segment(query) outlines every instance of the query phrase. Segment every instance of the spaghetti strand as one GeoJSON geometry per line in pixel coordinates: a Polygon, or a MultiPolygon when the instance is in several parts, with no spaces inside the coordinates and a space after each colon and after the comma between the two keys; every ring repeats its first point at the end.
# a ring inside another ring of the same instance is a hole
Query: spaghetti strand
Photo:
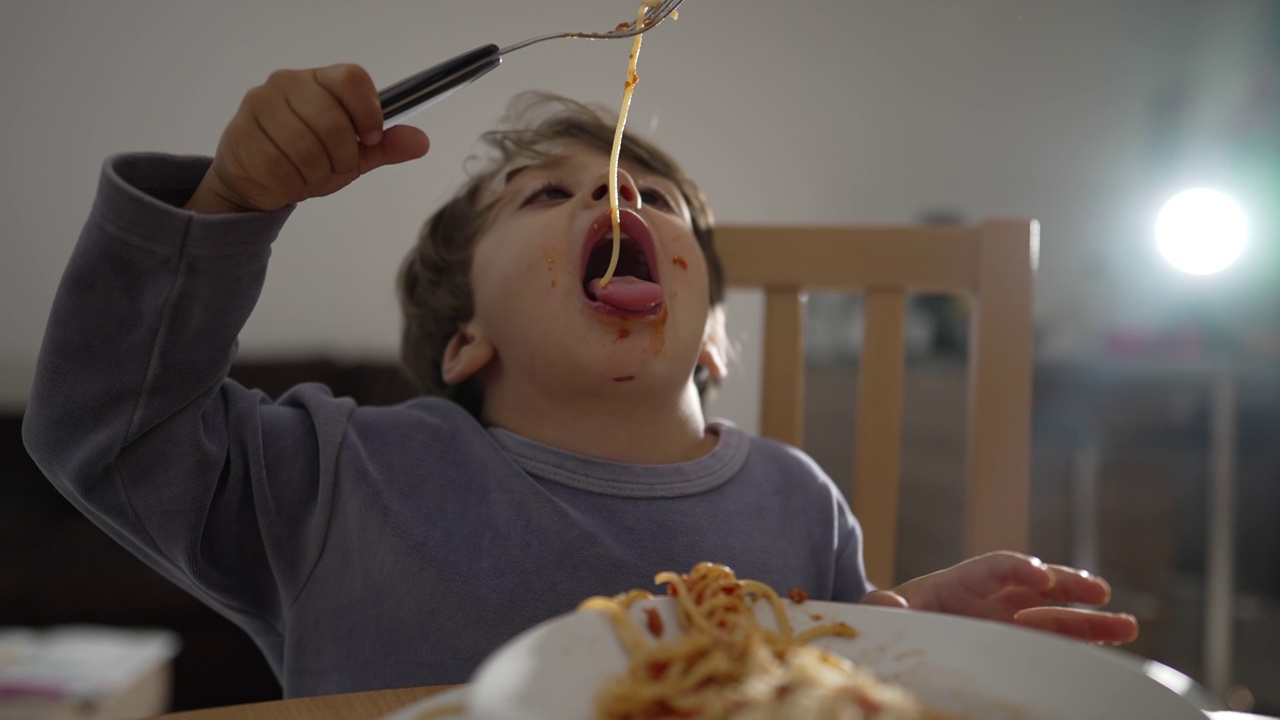
{"type": "MultiPolygon", "coordinates": [[[[624,94],[611,150],[608,176],[609,180],[610,213],[613,242],[611,258],[607,270],[600,281],[600,288],[606,287],[613,277],[620,257],[621,243],[621,233],[619,211],[618,167],[624,130],[638,77],[636,71],[638,57],[642,42],[643,32],[634,36],[632,49],[629,58],[627,79],[624,85],[624,94]]],[[[636,21],[637,28],[644,24],[646,10],[660,4],[661,0],[644,0],[639,8],[636,21]]]]}

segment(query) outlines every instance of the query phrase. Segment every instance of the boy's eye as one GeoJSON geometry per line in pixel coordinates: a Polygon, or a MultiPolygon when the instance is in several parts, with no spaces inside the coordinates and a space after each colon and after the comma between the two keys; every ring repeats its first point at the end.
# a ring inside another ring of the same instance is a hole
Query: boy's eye
{"type": "Polygon", "coordinates": [[[650,188],[640,190],[640,198],[643,205],[655,207],[659,209],[668,210],[674,209],[675,205],[665,193],[655,189],[650,188]]]}
{"type": "Polygon", "coordinates": [[[529,195],[526,198],[522,205],[528,205],[541,202],[552,202],[567,199],[571,197],[570,193],[562,187],[554,183],[549,183],[541,186],[529,195]]]}

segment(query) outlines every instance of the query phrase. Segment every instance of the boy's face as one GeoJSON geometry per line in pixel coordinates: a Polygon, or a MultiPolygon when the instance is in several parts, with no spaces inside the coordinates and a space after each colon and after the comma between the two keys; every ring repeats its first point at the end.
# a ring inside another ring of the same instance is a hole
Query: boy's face
{"type": "Polygon", "coordinates": [[[612,252],[607,154],[578,141],[562,141],[551,158],[535,159],[497,179],[489,197],[496,202],[489,226],[476,242],[471,274],[476,313],[445,352],[445,381],[455,384],[476,375],[487,396],[508,386],[611,393],[626,387],[654,393],[662,388],[685,389],[699,361],[723,373],[720,351],[710,336],[708,277],[704,256],[693,232],[689,211],[676,185],[664,177],[624,162],[619,177],[619,214],[623,237],[622,250],[613,279],[605,288],[600,285],[612,252]]]}

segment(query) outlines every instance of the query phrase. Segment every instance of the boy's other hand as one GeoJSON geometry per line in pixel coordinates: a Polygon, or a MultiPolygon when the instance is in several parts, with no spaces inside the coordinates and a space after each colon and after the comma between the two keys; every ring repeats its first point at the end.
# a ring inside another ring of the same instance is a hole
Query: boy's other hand
{"type": "Polygon", "coordinates": [[[275,71],[264,84],[249,91],[221,137],[213,163],[185,208],[193,211],[215,213],[276,210],[290,204],[336,192],[363,174],[382,166],[419,158],[429,150],[429,141],[422,129],[401,125],[382,131],[383,118],[375,85],[366,71],[357,65],[341,64],[316,69],[275,71]]]}
{"type": "Polygon", "coordinates": [[[926,610],[1003,621],[1052,632],[1089,642],[1121,644],[1133,641],[1138,635],[1138,622],[1132,615],[1066,606],[1078,604],[1100,606],[1110,601],[1111,588],[1106,581],[1087,572],[1060,565],[1048,565],[1036,558],[1011,552],[994,552],[967,560],[952,567],[907,582],[891,590],[873,591],[863,598],[863,603],[926,610]]]}

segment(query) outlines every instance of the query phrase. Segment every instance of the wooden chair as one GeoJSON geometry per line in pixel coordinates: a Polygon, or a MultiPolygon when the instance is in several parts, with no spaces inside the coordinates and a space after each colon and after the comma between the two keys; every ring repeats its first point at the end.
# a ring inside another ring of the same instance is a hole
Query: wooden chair
{"type": "Polygon", "coordinates": [[[865,532],[864,555],[870,580],[881,588],[894,586],[903,417],[904,329],[908,297],[911,292],[966,293],[974,301],[969,340],[969,411],[964,512],[966,557],[997,549],[1028,551],[1029,491],[1033,343],[1033,276],[1038,254],[1038,224],[1032,220],[999,219],[968,226],[834,227],[764,226],[718,226],[715,236],[730,287],[762,287],[766,293],[761,435],[803,447],[804,386],[804,295],[807,290],[859,290],[865,293],[865,333],[858,380],[852,485],[841,484],[865,532]]]}

